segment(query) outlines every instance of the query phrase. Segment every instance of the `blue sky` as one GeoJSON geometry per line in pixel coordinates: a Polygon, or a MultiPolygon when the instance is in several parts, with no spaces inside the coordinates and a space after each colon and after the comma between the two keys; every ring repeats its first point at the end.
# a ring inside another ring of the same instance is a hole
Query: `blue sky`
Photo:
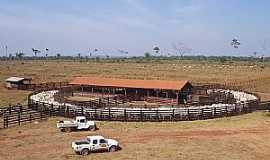
{"type": "Polygon", "coordinates": [[[122,55],[117,51],[119,49],[128,51],[130,55],[143,55],[145,51],[152,52],[153,46],[158,45],[161,50],[161,54],[173,53],[172,43],[181,42],[193,50],[188,55],[196,55],[200,54],[211,55],[242,55],[249,56],[256,51],[269,57],[270,47],[270,1],[266,0],[246,1],[248,0],[134,0],[11,0],[0,0],[0,54],[4,56],[5,52],[4,46],[7,45],[10,53],[14,53],[17,51],[22,51],[31,55],[31,48],[37,48],[41,50],[45,48],[50,48],[49,54],[54,55],[57,53],[64,55],[75,55],[80,52],[83,55],[88,55],[90,50],[96,48],[100,50],[95,54],[102,55],[122,55]],[[230,46],[230,42],[233,38],[237,38],[242,44],[238,49],[234,49],[230,46]]]}

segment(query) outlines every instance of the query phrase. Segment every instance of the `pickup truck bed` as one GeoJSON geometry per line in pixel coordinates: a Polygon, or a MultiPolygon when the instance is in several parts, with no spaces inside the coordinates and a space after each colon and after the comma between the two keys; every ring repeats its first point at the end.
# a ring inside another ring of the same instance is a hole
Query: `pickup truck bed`
{"type": "Polygon", "coordinates": [[[57,128],[70,128],[77,127],[77,124],[74,123],[70,121],[59,121],[61,122],[57,123],[57,128]]]}

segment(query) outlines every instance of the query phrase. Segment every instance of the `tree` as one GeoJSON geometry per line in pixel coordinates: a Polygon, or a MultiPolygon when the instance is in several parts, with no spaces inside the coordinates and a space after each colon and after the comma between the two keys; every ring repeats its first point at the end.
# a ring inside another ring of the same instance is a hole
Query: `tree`
{"type": "Polygon", "coordinates": [[[47,59],[48,55],[49,49],[47,48],[45,48],[46,53],[45,56],[47,59]]]}
{"type": "Polygon", "coordinates": [[[155,46],[153,49],[153,50],[156,54],[159,53],[160,49],[158,46],[155,46]]]}
{"type": "Polygon", "coordinates": [[[118,49],[118,53],[119,52],[122,54],[128,54],[128,51],[122,50],[123,49],[118,49]]]}
{"type": "Polygon", "coordinates": [[[152,55],[148,52],[145,52],[144,55],[146,59],[149,59],[151,56],[152,55]]]}
{"type": "Polygon", "coordinates": [[[237,49],[237,47],[238,49],[241,44],[236,38],[235,38],[234,38],[231,43],[232,46],[237,49]]]}
{"type": "Polygon", "coordinates": [[[59,64],[59,60],[61,56],[61,55],[62,54],[58,53],[56,55],[57,61],[59,64]]]}
{"type": "Polygon", "coordinates": [[[15,54],[16,58],[17,58],[21,60],[23,58],[24,54],[23,52],[18,52],[15,54]]]}
{"type": "Polygon", "coordinates": [[[61,56],[61,54],[59,53],[57,53],[56,57],[59,59],[61,56]]]}
{"type": "Polygon", "coordinates": [[[34,52],[35,58],[39,52],[40,54],[41,52],[41,51],[37,49],[33,48],[32,47],[32,51],[34,52]]]}
{"type": "Polygon", "coordinates": [[[184,55],[185,54],[190,52],[191,50],[191,49],[187,47],[184,43],[180,42],[176,42],[178,43],[174,43],[173,42],[172,47],[177,53],[180,57],[182,59],[184,55]]]}

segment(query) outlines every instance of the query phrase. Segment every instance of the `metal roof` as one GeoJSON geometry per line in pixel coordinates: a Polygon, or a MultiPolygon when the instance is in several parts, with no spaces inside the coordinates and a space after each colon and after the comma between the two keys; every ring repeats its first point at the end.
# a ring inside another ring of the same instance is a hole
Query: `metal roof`
{"type": "Polygon", "coordinates": [[[76,78],[72,80],[69,84],[74,85],[86,85],[91,86],[110,87],[129,88],[148,89],[154,89],[173,90],[181,90],[185,85],[189,83],[187,80],[172,81],[158,80],[146,80],[126,79],[122,79],[108,78],[88,77],[76,77],[76,78]]]}

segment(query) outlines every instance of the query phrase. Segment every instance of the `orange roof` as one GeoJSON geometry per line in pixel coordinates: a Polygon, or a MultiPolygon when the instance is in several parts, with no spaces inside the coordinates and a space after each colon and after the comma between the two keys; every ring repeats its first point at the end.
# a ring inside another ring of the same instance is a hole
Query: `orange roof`
{"type": "Polygon", "coordinates": [[[74,85],[87,85],[91,86],[110,87],[130,88],[150,89],[155,89],[174,90],[181,90],[185,85],[189,83],[187,80],[177,81],[154,80],[145,80],[125,79],[106,78],[88,77],[76,77],[76,78],[69,83],[69,84],[74,85]]]}

